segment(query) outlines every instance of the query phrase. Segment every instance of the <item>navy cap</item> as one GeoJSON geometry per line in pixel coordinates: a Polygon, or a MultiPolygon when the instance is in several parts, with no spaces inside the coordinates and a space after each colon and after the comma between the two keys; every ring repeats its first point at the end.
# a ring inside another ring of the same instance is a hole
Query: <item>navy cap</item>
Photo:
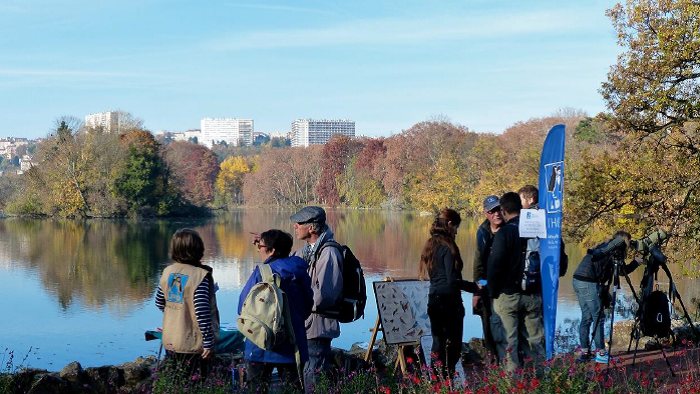
{"type": "Polygon", "coordinates": [[[295,223],[325,223],[326,219],[326,214],[323,208],[316,206],[306,206],[290,217],[290,220],[295,223]]]}
{"type": "Polygon", "coordinates": [[[500,206],[499,197],[495,195],[491,195],[487,197],[486,197],[483,203],[484,210],[486,211],[490,211],[494,209],[495,208],[500,206]]]}

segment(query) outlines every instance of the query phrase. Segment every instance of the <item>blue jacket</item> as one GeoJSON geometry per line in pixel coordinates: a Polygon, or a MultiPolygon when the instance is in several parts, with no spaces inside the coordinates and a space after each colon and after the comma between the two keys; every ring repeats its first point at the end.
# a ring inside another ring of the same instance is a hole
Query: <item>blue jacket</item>
{"type": "MultiPolygon", "coordinates": [[[[304,321],[310,315],[313,302],[313,294],[311,288],[311,281],[307,272],[308,264],[301,258],[294,256],[285,258],[279,258],[271,257],[263,263],[270,264],[271,270],[281,278],[281,288],[287,295],[296,341],[300,351],[302,362],[308,361],[308,351],[304,321]]],[[[263,350],[248,340],[245,340],[244,359],[248,361],[270,363],[295,363],[294,353],[295,349],[293,345],[289,344],[280,345],[276,350],[263,350]]],[[[240,315],[243,302],[253,286],[263,280],[257,265],[244,287],[239,298],[238,314],[240,315]]]]}

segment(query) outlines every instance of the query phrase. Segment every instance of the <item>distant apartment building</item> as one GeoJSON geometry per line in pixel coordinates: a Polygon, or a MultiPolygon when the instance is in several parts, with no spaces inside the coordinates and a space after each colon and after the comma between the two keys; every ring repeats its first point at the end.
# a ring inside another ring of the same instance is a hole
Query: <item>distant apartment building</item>
{"type": "Polygon", "coordinates": [[[31,156],[27,155],[23,155],[23,156],[20,160],[20,170],[23,172],[28,171],[33,165],[32,161],[33,159],[31,156]]]}
{"type": "Polygon", "coordinates": [[[252,119],[222,118],[203,118],[201,121],[201,131],[197,142],[210,148],[215,144],[224,142],[230,145],[239,146],[250,146],[253,142],[253,138],[254,124],[252,119]]]}
{"type": "Polygon", "coordinates": [[[93,129],[100,129],[106,133],[119,133],[120,129],[119,112],[113,111],[109,111],[107,112],[95,113],[85,116],[85,127],[93,129]]]}
{"type": "Polygon", "coordinates": [[[338,134],[344,135],[351,137],[355,137],[355,122],[350,120],[328,120],[298,119],[292,123],[291,140],[293,146],[302,146],[307,147],[311,145],[325,144],[333,135],[338,134]]]}
{"type": "Polygon", "coordinates": [[[186,130],[184,133],[187,141],[191,141],[195,140],[196,141],[200,141],[202,137],[201,132],[201,130],[197,129],[189,129],[191,130],[186,130]]]}
{"type": "Polygon", "coordinates": [[[0,139],[0,155],[8,160],[13,158],[17,153],[18,149],[22,146],[26,146],[29,144],[29,140],[26,138],[10,137],[0,139]]]}

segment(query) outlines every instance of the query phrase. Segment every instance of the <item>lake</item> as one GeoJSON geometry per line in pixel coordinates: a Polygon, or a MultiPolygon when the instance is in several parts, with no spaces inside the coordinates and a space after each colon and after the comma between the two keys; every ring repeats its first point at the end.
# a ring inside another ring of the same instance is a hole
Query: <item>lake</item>
{"type": "MultiPolygon", "coordinates": [[[[110,220],[66,221],[11,218],[0,220],[0,282],[4,283],[0,305],[4,316],[0,323],[0,349],[3,365],[13,356],[13,364],[56,370],[73,361],[78,361],[85,367],[122,363],[140,356],[158,354],[158,343],[144,341],[144,331],[161,326],[162,315],[152,301],[162,269],[169,263],[168,250],[169,240],[175,230],[182,227],[192,227],[202,235],[206,248],[204,262],[214,268],[214,277],[220,287],[217,296],[223,326],[235,327],[239,291],[259,258],[249,233],[278,228],[293,233],[289,218],[291,210],[244,209],[231,212],[207,220],[156,220],[142,221],[110,220]]],[[[433,217],[404,212],[365,210],[328,210],[328,221],[340,242],[348,244],[363,264],[368,282],[368,302],[365,318],[341,327],[341,337],[333,342],[335,346],[347,349],[355,342],[368,342],[377,316],[377,312],[371,282],[388,277],[415,277],[421,249],[433,217]]],[[[585,251],[578,245],[566,245],[572,266],[560,286],[558,325],[579,317],[579,309],[571,284],[571,276],[585,251]]],[[[464,278],[471,279],[477,219],[469,219],[462,222],[457,239],[465,263],[464,278]]],[[[470,314],[471,294],[463,294],[467,313],[464,324],[464,339],[481,336],[480,319],[470,314]]],[[[694,281],[675,278],[687,306],[700,292],[694,281]]],[[[633,284],[638,285],[642,271],[638,270],[632,276],[633,284]]],[[[630,293],[627,286],[623,285],[623,296],[630,293]]],[[[629,318],[629,310],[620,313],[629,318]]],[[[296,240],[295,248],[302,245],[296,240]]]]}

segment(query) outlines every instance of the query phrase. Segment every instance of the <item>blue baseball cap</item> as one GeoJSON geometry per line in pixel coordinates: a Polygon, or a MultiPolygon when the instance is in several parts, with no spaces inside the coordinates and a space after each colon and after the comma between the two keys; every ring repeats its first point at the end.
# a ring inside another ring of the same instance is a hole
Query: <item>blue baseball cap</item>
{"type": "Polygon", "coordinates": [[[500,204],[499,197],[495,195],[491,195],[487,197],[486,197],[483,203],[484,210],[486,211],[490,211],[500,206],[500,204]]]}

